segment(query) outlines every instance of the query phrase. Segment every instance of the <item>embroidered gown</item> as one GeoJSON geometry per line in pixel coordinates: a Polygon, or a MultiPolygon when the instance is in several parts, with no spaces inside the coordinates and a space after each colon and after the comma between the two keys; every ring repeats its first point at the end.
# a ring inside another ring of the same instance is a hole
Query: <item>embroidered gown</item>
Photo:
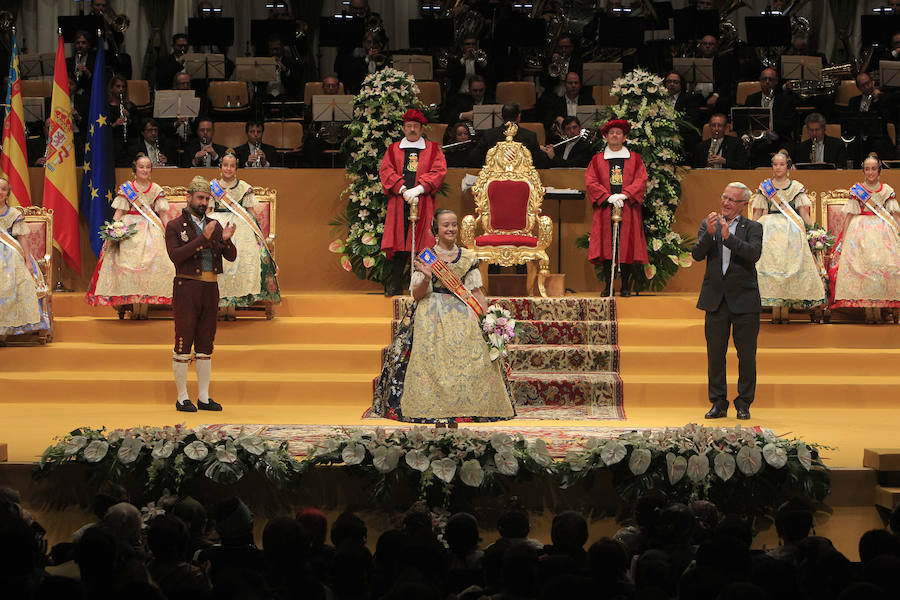
{"type": "MultiPolygon", "coordinates": [[[[219,306],[229,306],[242,307],[249,306],[258,301],[268,301],[277,303],[281,301],[275,270],[267,248],[257,237],[249,225],[225,206],[214,200],[210,205],[211,211],[215,213],[214,218],[224,226],[233,223],[237,226],[231,240],[238,249],[237,260],[223,262],[223,272],[218,276],[219,296],[219,306]]],[[[220,180],[216,180],[235,202],[241,204],[257,225],[255,209],[259,204],[250,185],[244,181],[238,180],[230,187],[220,180]]]]}
{"type": "MultiPolygon", "coordinates": [[[[850,221],[839,244],[840,250],[835,249],[829,274],[832,278],[833,300],[832,307],[900,307],[900,240],[891,227],[877,215],[868,210],[852,192],[850,198],[843,208],[843,212],[850,221]]],[[[871,193],[872,202],[884,207],[892,219],[900,210],[893,188],[886,184],[881,184],[879,190],[871,193]]]]}
{"type": "MultiPolygon", "coordinates": [[[[484,340],[479,319],[473,310],[433,278],[426,295],[414,305],[404,317],[389,349],[381,375],[376,382],[372,412],[380,416],[401,421],[421,423],[480,422],[512,419],[515,415],[501,361],[491,361],[487,344],[484,340]]],[[[482,287],[476,255],[471,250],[459,248],[455,260],[446,263],[470,290],[482,287]]],[[[422,280],[423,275],[417,271],[413,277],[413,287],[422,280]]]]}
{"type": "MultiPolygon", "coordinates": [[[[19,252],[0,241],[0,335],[13,335],[42,330],[50,329],[49,319],[39,300],[37,284],[29,269],[34,273],[42,286],[46,286],[36,261],[29,256],[30,265],[26,264],[19,252]]],[[[21,211],[17,207],[7,206],[5,211],[0,215],[0,227],[16,238],[27,235],[29,230],[21,211]]]]}
{"type": "MultiPolygon", "coordinates": [[[[750,210],[768,211],[758,219],[763,226],[763,244],[761,257],[756,266],[762,306],[781,306],[808,309],[825,303],[825,288],[817,264],[807,241],[805,227],[803,231],[798,230],[792,223],[764,193],[760,186],[751,199],[750,210]]],[[[776,194],[782,201],[787,203],[799,214],[801,208],[811,206],[811,202],[800,182],[791,180],[786,189],[776,189],[776,194]]]]}
{"type": "MultiPolygon", "coordinates": [[[[116,243],[105,243],[86,297],[87,302],[93,305],[149,304],[171,304],[175,269],[167,254],[164,233],[132,207],[127,198],[119,193],[112,202],[113,209],[128,211],[121,218],[126,225],[135,224],[137,232],[134,236],[116,243]]],[[[135,190],[147,206],[158,215],[168,212],[169,205],[161,187],[153,182],[146,190],[142,190],[132,181],[135,190]]]]}

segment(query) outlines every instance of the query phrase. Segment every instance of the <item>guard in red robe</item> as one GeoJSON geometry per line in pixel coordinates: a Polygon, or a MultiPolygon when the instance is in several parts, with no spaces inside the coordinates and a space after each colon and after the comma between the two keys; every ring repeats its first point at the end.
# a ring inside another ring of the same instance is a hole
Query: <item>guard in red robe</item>
{"type": "MultiPolygon", "coordinates": [[[[593,218],[588,257],[592,263],[602,264],[605,273],[610,274],[613,257],[612,215],[614,205],[622,208],[622,216],[619,235],[619,261],[621,265],[621,296],[630,296],[634,272],[640,264],[647,264],[649,260],[642,218],[642,204],[646,189],[648,176],[640,155],[624,147],[625,138],[630,130],[630,124],[625,120],[618,119],[610,121],[603,126],[601,133],[607,143],[606,149],[593,157],[585,173],[587,193],[593,207],[593,218]]],[[[605,293],[609,294],[613,286],[610,281],[605,293]]]]}
{"type": "Polygon", "coordinates": [[[383,159],[380,169],[380,177],[388,202],[381,247],[388,259],[394,261],[394,267],[390,283],[386,287],[386,295],[393,295],[400,291],[406,266],[410,261],[412,227],[409,220],[410,206],[414,204],[418,206],[418,220],[415,231],[415,250],[432,246],[435,241],[430,229],[435,207],[435,194],[443,182],[447,169],[446,161],[439,144],[425,140],[422,136],[427,120],[419,110],[409,109],[403,116],[404,139],[390,145],[383,159]]]}

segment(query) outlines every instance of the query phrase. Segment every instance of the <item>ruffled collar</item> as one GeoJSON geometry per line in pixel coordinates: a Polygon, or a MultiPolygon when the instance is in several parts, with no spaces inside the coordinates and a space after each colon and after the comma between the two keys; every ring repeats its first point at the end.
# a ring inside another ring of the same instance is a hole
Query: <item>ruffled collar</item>
{"type": "Polygon", "coordinates": [[[607,160],[612,159],[618,158],[622,158],[626,159],[630,157],[630,153],[627,147],[623,146],[620,150],[616,151],[612,151],[607,147],[604,151],[603,158],[607,160]]]}

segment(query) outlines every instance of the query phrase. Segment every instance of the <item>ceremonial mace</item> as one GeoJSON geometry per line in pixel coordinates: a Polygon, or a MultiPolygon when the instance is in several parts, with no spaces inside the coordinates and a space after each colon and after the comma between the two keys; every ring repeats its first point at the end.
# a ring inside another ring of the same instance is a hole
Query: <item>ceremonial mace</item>
{"type": "Polygon", "coordinates": [[[609,293],[610,297],[614,296],[613,286],[616,273],[620,272],[619,261],[619,232],[622,219],[622,206],[613,205],[611,218],[613,238],[612,239],[612,260],[609,283],[609,293]]]}
{"type": "Polygon", "coordinates": [[[412,276],[415,270],[414,263],[416,256],[416,246],[415,237],[417,220],[419,220],[418,209],[418,197],[409,202],[410,206],[410,210],[409,219],[412,227],[411,236],[411,251],[410,256],[411,274],[410,287],[412,284],[412,276]]]}

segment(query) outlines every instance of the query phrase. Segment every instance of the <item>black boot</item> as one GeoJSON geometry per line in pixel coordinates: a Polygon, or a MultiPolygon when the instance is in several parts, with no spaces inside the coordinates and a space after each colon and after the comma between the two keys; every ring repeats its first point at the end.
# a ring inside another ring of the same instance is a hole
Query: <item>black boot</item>
{"type": "Polygon", "coordinates": [[[409,254],[405,252],[399,252],[394,254],[392,273],[388,285],[386,286],[385,293],[386,296],[393,296],[402,293],[404,288],[406,266],[408,262],[409,254]]]}
{"type": "Polygon", "coordinates": [[[612,281],[610,278],[610,273],[612,262],[610,261],[603,261],[601,264],[601,270],[604,275],[604,279],[605,283],[603,288],[601,292],[601,297],[607,297],[611,296],[612,286],[612,281]]]}
{"type": "Polygon", "coordinates": [[[625,264],[620,265],[621,271],[621,288],[620,295],[623,297],[631,297],[632,275],[631,265],[625,264]]]}

